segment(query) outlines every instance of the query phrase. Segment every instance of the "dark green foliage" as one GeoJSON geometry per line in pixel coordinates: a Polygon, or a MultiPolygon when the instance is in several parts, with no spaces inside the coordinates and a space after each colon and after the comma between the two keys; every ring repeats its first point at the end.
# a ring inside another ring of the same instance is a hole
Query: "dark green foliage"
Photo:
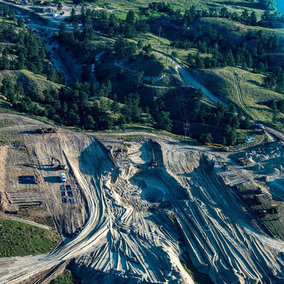
{"type": "Polygon", "coordinates": [[[172,122],[170,118],[170,112],[167,111],[167,109],[163,100],[158,100],[154,102],[154,106],[152,115],[154,119],[155,122],[154,127],[158,129],[162,129],[167,131],[171,131],[173,126],[172,122]]]}
{"type": "Polygon", "coordinates": [[[140,96],[136,93],[134,94],[130,93],[125,99],[124,104],[125,104],[125,108],[123,109],[123,113],[127,122],[131,123],[134,122],[139,122],[141,119],[141,113],[142,111],[139,105],[140,100],[140,96]]]}
{"type": "Polygon", "coordinates": [[[16,16],[14,10],[13,10],[6,6],[2,5],[0,5],[0,16],[5,18],[9,20],[16,21],[16,16]]]}
{"type": "Polygon", "coordinates": [[[112,36],[120,36],[128,38],[134,38],[137,32],[145,32],[149,30],[149,25],[145,21],[138,18],[133,10],[129,10],[127,14],[126,20],[122,20],[117,17],[113,14],[109,14],[105,11],[97,11],[88,9],[85,11],[81,11],[81,15],[75,16],[74,12],[69,19],[69,22],[78,23],[83,23],[83,32],[76,31],[75,38],[81,41],[87,38],[87,34],[92,34],[94,30],[98,30],[102,33],[112,36]]]}
{"type": "Polygon", "coordinates": [[[263,7],[262,8],[269,10],[274,10],[276,9],[275,0],[259,0],[259,4],[263,7]]]}
{"type": "Polygon", "coordinates": [[[158,129],[163,129],[167,131],[171,131],[172,127],[172,122],[170,118],[170,113],[166,111],[162,110],[155,112],[155,127],[158,129]]]}
{"type": "MultiPolygon", "coordinates": [[[[6,43],[2,50],[2,55],[0,58],[0,70],[7,70],[28,69],[34,73],[43,75],[48,77],[48,79],[58,82],[61,82],[61,78],[60,78],[55,70],[48,61],[46,51],[41,42],[41,39],[35,36],[23,27],[23,20],[19,18],[18,23],[19,27],[12,25],[8,24],[4,25],[0,25],[0,41],[6,43]]],[[[4,8],[0,5],[0,14],[5,15],[9,18],[12,17],[13,19],[13,12],[9,12],[9,9],[4,8]]]]}
{"type": "Polygon", "coordinates": [[[207,143],[211,143],[213,140],[212,134],[210,133],[202,133],[200,137],[200,141],[204,143],[209,142],[207,143]]]}
{"type": "Polygon", "coordinates": [[[274,100],[276,99],[269,101],[267,104],[270,108],[276,111],[278,111],[282,113],[284,113],[284,100],[274,100]]]}
{"type": "Polygon", "coordinates": [[[52,284],[70,284],[81,283],[80,281],[76,281],[76,280],[74,276],[70,270],[66,269],[65,269],[63,273],[58,276],[53,280],[49,283],[52,284]]]}
{"type": "Polygon", "coordinates": [[[120,56],[126,56],[135,53],[137,48],[135,43],[131,42],[128,41],[122,38],[118,38],[115,43],[114,48],[115,52],[120,56]]]}
{"type": "Polygon", "coordinates": [[[278,38],[274,35],[270,35],[266,34],[261,31],[256,32],[252,31],[248,32],[239,42],[233,44],[229,41],[223,38],[222,33],[218,33],[215,29],[209,26],[206,31],[202,31],[197,37],[193,29],[188,31],[188,35],[184,41],[179,40],[174,42],[173,45],[177,47],[190,48],[197,48],[200,52],[212,54],[210,57],[205,57],[199,53],[193,55],[189,53],[187,61],[189,67],[201,69],[206,68],[212,68],[230,66],[237,66],[246,69],[251,68],[254,72],[268,74],[264,81],[264,86],[280,91],[284,83],[283,71],[284,63],[282,60],[273,60],[273,53],[280,52],[280,47],[278,38]]]}
{"type": "MultiPolygon", "coordinates": [[[[171,118],[174,123],[173,131],[184,134],[184,122],[186,121],[190,123],[190,124],[199,125],[198,129],[192,133],[193,137],[202,142],[210,142],[223,143],[226,145],[233,145],[237,143],[236,130],[240,128],[248,129],[250,126],[249,118],[241,119],[242,115],[239,115],[234,105],[230,105],[228,109],[221,104],[219,104],[215,107],[210,106],[202,103],[202,92],[191,88],[178,88],[169,92],[164,99],[165,101],[165,106],[163,109],[170,111],[171,118]]],[[[155,119],[156,111],[153,114],[155,119]]]]}
{"type": "Polygon", "coordinates": [[[161,12],[165,13],[170,14],[170,15],[175,13],[174,9],[173,9],[171,4],[170,3],[162,2],[151,2],[153,3],[149,3],[148,6],[149,9],[154,11],[161,12]]]}

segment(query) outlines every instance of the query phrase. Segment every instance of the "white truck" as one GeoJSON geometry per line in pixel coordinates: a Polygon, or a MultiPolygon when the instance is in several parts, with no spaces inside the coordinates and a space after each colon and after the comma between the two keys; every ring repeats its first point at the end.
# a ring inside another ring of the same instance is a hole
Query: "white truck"
{"type": "Polygon", "coordinates": [[[66,182],[66,174],[64,173],[60,173],[60,181],[62,182],[66,182]]]}

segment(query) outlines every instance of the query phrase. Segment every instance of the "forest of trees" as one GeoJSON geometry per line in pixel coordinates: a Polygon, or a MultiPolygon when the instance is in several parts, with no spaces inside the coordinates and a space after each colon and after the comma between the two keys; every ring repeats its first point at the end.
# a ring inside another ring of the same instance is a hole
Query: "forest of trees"
{"type": "MultiPolygon", "coordinates": [[[[279,42],[276,36],[264,34],[263,32],[248,32],[236,42],[232,42],[216,29],[209,24],[205,31],[198,25],[191,25],[201,17],[208,16],[229,18],[250,25],[260,24],[263,19],[257,20],[255,13],[244,10],[240,16],[229,13],[227,9],[202,11],[192,7],[183,13],[173,8],[171,4],[162,2],[158,3],[149,3],[148,9],[141,9],[141,15],[129,9],[125,21],[104,11],[92,11],[82,7],[81,14],[77,16],[74,9],[68,21],[74,26],[74,32],[67,32],[65,23],[61,24],[59,32],[55,33],[54,38],[60,45],[59,52],[62,47],[71,53],[83,67],[82,79],[69,86],[55,87],[41,91],[35,85],[18,80],[12,84],[9,78],[3,78],[0,90],[2,95],[6,97],[15,110],[49,118],[60,124],[79,127],[83,129],[98,130],[123,128],[125,124],[145,123],[157,129],[163,129],[169,131],[176,130],[176,120],[180,118],[172,108],[172,103],[168,103],[168,98],[179,96],[182,89],[178,87],[172,88],[165,92],[163,96],[154,97],[145,104],[145,98],[141,99],[145,91],[143,78],[144,74],[141,70],[131,77],[131,82],[128,82],[128,91],[122,94],[116,93],[111,82],[106,79],[109,71],[105,66],[104,58],[113,61],[117,58],[127,58],[130,63],[140,58],[155,63],[156,59],[150,44],[144,44],[141,40],[137,42],[127,40],[136,37],[138,33],[142,33],[152,30],[157,20],[140,16],[157,12],[167,14],[169,18],[178,28],[174,34],[175,38],[172,42],[173,46],[186,49],[193,48],[199,49],[195,55],[189,54],[187,60],[189,66],[197,69],[231,66],[239,66],[245,69],[252,69],[256,72],[266,74],[264,86],[277,90],[283,83],[283,67],[280,62],[275,61],[271,54],[279,49],[279,42]],[[94,61],[95,48],[92,42],[96,33],[115,38],[113,46],[105,49],[105,53],[100,60],[95,62],[96,66],[95,74],[100,84],[100,88],[90,82],[90,66],[94,61]]],[[[49,80],[62,83],[62,79],[57,73],[49,61],[46,51],[40,39],[25,28],[23,20],[19,19],[15,25],[0,25],[0,40],[4,43],[1,47],[0,70],[10,70],[27,69],[37,74],[45,75],[49,80]]],[[[250,127],[249,119],[242,116],[232,104],[227,110],[223,105],[212,106],[202,103],[202,92],[189,89],[186,100],[183,104],[183,110],[190,118],[190,122],[202,125],[211,125],[219,129],[217,140],[225,145],[235,145],[237,141],[237,129],[250,127]]],[[[202,142],[211,142],[217,135],[208,131],[202,133],[196,138],[202,142]]],[[[121,67],[116,75],[116,88],[125,83],[125,71],[121,67]]],[[[283,110],[283,101],[272,101],[267,104],[278,112],[283,110]]],[[[15,14],[8,9],[2,8],[0,12],[2,16],[15,21],[15,14]]]]}
{"type": "Polygon", "coordinates": [[[86,9],[82,7],[80,15],[76,15],[74,9],[68,21],[73,24],[78,31],[78,25],[80,22],[83,26],[84,33],[80,35],[84,38],[90,39],[94,39],[95,30],[97,30],[104,34],[111,36],[122,36],[128,38],[133,38],[139,32],[146,32],[150,29],[148,25],[145,20],[141,20],[133,10],[129,10],[125,20],[120,19],[113,13],[108,13],[104,10],[98,11],[94,10],[86,9]]]}
{"type": "Polygon", "coordinates": [[[276,7],[275,0],[259,0],[259,4],[265,9],[270,10],[276,10],[276,7]]]}
{"type": "Polygon", "coordinates": [[[232,42],[228,39],[224,38],[224,36],[215,29],[209,26],[206,31],[202,32],[198,37],[194,36],[195,30],[189,30],[185,41],[175,41],[173,44],[178,47],[197,48],[200,53],[196,55],[188,54],[188,63],[190,67],[203,69],[204,68],[231,66],[240,66],[244,69],[252,68],[257,73],[265,74],[269,72],[278,73],[284,66],[283,62],[276,62],[273,59],[273,52],[280,50],[279,41],[276,35],[268,35],[260,31],[255,32],[249,31],[242,39],[237,42],[232,42]],[[212,54],[212,56],[202,57],[201,53],[212,54]]]}
{"type": "Polygon", "coordinates": [[[277,35],[267,34],[260,30],[258,31],[249,31],[243,36],[238,39],[235,39],[227,37],[212,26],[208,25],[205,31],[200,28],[202,27],[192,28],[191,27],[181,31],[181,39],[172,42],[172,46],[180,48],[195,48],[199,51],[195,54],[191,53],[188,54],[187,61],[189,67],[198,69],[211,68],[230,66],[235,66],[243,68],[245,70],[252,70],[253,72],[263,74],[267,76],[263,84],[279,92],[283,91],[284,78],[283,67],[284,69],[284,64],[283,60],[280,60],[274,55],[281,51],[281,47],[277,35]]]}
{"type": "MultiPolygon", "coordinates": [[[[40,39],[24,28],[24,24],[22,19],[19,19],[16,26],[7,23],[0,25],[0,43],[1,41],[0,50],[1,54],[0,61],[0,70],[15,70],[26,69],[37,74],[45,75],[49,80],[57,82],[62,82],[62,80],[52,65],[49,63],[46,50],[42,44],[40,39]]],[[[2,7],[0,9],[0,13],[4,17],[10,20],[15,20],[15,15],[10,9],[2,7]]]]}
{"type": "MultiPolygon", "coordinates": [[[[2,94],[6,97],[17,111],[30,113],[38,116],[47,117],[61,124],[72,126],[76,126],[85,129],[98,130],[111,129],[116,126],[121,127],[127,123],[138,123],[142,122],[141,117],[143,110],[140,105],[140,96],[136,93],[131,93],[125,96],[123,103],[118,103],[116,95],[112,93],[111,83],[109,81],[98,88],[93,84],[76,82],[75,84],[69,87],[63,87],[58,90],[54,89],[47,89],[42,93],[33,85],[24,85],[19,81],[14,84],[7,78],[3,78],[0,90],[2,94]]],[[[148,117],[148,121],[153,121],[153,126],[158,129],[163,129],[171,131],[171,121],[168,113],[162,110],[160,114],[155,114],[153,120],[149,112],[146,108],[146,113],[148,117]]]]}
{"type": "Polygon", "coordinates": [[[216,142],[221,143],[224,145],[235,145],[238,141],[237,129],[247,129],[251,127],[250,119],[242,114],[240,110],[237,110],[235,106],[231,103],[228,108],[220,104],[215,107],[202,103],[203,95],[201,91],[188,87],[183,88],[177,88],[168,92],[163,99],[159,99],[165,102],[166,108],[171,109],[171,116],[174,121],[178,120],[181,114],[184,120],[187,120],[191,123],[197,123],[200,130],[209,125],[213,126],[216,131],[201,131],[201,135],[195,136],[193,137],[202,142],[212,142],[210,136],[216,142]],[[181,110],[177,112],[173,110],[172,106],[174,102],[177,103],[177,101],[181,101],[179,103],[181,110]]]}

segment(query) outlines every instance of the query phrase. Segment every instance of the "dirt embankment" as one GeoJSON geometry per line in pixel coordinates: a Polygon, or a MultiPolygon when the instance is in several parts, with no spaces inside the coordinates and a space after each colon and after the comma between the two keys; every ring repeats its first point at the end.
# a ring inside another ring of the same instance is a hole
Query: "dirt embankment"
{"type": "Polygon", "coordinates": [[[6,179],[6,162],[8,150],[8,146],[6,145],[2,146],[0,146],[0,170],[1,174],[0,179],[0,209],[1,211],[5,211],[7,208],[8,203],[5,195],[6,179]]]}

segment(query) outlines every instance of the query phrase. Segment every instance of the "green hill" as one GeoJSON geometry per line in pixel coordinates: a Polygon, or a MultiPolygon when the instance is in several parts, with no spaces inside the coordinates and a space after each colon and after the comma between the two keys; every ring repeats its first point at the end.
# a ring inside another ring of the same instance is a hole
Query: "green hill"
{"type": "Polygon", "coordinates": [[[21,70],[1,70],[0,73],[0,81],[1,83],[4,78],[8,78],[10,79],[12,83],[16,83],[18,81],[22,82],[23,84],[32,85],[36,86],[40,92],[44,91],[46,89],[57,89],[62,87],[64,85],[58,84],[56,83],[46,79],[46,77],[34,73],[25,69],[21,70]]]}

